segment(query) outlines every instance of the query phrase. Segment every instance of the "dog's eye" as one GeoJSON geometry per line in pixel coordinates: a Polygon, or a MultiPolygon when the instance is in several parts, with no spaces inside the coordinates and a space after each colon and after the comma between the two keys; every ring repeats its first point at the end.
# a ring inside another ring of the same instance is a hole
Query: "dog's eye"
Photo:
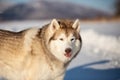
{"type": "Polygon", "coordinates": [[[62,41],[63,41],[63,38],[58,39],[62,41]]]}
{"type": "Polygon", "coordinates": [[[71,42],[75,41],[75,38],[73,38],[72,37],[71,42]]]}

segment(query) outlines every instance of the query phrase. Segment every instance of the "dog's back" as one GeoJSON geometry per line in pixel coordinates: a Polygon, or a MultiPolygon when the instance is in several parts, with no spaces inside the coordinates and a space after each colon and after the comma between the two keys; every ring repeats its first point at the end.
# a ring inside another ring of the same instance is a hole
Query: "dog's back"
{"type": "MultiPolygon", "coordinates": [[[[20,79],[25,80],[21,77],[23,77],[24,73],[22,73],[22,72],[27,64],[28,64],[27,59],[29,51],[30,52],[29,50],[31,46],[32,40],[37,33],[37,30],[39,29],[27,29],[29,30],[25,30],[20,32],[13,32],[5,30],[0,30],[0,78],[2,77],[3,79],[16,80],[22,80],[20,79]]],[[[31,58],[30,56],[29,58],[31,58]]]]}
{"type": "Polygon", "coordinates": [[[23,39],[23,38],[22,34],[23,36],[22,32],[12,32],[4,30],[0,30],[0,54],[0,55],[4,52],[1,52],[2,51],[6,51],[11,52],[11,51],[19,49],[19,48],[22,43],[21,43],[23,39]]]}

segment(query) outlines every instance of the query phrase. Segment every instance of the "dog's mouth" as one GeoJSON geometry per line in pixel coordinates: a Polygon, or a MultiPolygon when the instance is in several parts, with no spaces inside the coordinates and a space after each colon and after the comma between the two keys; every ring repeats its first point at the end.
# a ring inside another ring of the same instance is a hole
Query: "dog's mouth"
{"type": "Polygon", "coordinates": [[[68,58],[69,58],[73,55],[70,53],[65,53],[64,55],[68,58]]]}

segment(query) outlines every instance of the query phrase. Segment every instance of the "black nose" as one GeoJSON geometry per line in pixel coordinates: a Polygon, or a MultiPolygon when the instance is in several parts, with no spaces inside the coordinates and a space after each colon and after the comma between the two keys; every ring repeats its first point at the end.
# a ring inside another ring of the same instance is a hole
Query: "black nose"
{"type": "Polygon", "coordinates": [[[73,50],[70,48],[66,48],[65,51],[67,53],[69,53],[73,50]]]}

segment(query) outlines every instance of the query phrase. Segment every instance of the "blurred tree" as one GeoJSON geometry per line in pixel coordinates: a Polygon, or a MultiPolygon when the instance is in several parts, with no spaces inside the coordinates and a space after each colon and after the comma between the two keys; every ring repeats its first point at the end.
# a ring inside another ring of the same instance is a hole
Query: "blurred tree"
{"type": "Polygon", "coordinates": [[[120,0],[116,0],[115,5],[116,12],[116,16],[120,16],[120,0]]]}

